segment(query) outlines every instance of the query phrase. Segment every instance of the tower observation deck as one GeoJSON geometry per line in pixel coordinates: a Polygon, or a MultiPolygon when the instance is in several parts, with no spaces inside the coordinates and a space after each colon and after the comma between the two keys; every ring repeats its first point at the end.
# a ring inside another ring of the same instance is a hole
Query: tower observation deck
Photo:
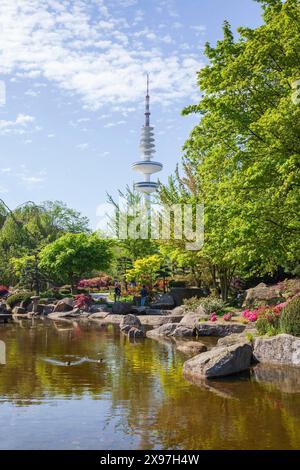
{"type": "Polygon", "coordinates": [[[149,198],[151,193],[156,192],[158,185],[157,181],[151,181],[151,175],[161,171],[163,167],[161,163],[153,160],[153,155],[155,151],[154,127],[150,126],[150,107],[149,84],[149,75],[147,75],[147,92],[145,102],[145,125],[142,127],[141,132],[140,146],[141,160],[132,164],[132,169],[135,171],[140,173],[144,176],[143,181],[137,182],[134,186],[137,191],[144,193],[147,198],[149,198]]]}

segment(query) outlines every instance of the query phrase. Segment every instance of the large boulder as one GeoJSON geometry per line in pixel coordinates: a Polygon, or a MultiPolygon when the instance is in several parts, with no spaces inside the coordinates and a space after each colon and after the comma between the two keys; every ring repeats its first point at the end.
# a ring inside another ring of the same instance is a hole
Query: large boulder
{"type": "Polygon", "coordinates": [[[171,295],[174,300],[176,306],[179,306],[183,304],[184,300],[184,299],[188,299],[194,297],[205,297],[205,292],[200,288],[193,288],[179,287],[175,287],[170,290],[169,294],[171,295]]]}
{"type": "Polygon", "coordinates": [[[66,312],[71,311],[73,310],[74,302],[72,298],[65,298],[63,299],[58,301],[54,309],[54,312],[66,312]]]}
{"type": "Polygon", "coordinates": [[[126,314],[122,319],[120,323],[120,329],[123,333],[128,334],[129,331],[133,328],[137,329],[142,331],[142,325],[138,317],[132,314],[126,314]]]}
{"type": "Polygon", "coordinates": [[[156,309],[164,309],[169,310],[174,308],[175,307],[175,303],[173,298],[171,295],[167,294],[162,294],[151,304],[151,308],[156,309]]]}
{"type": "Polygon", "coordinates": [[[222,322],[224,323],[216,322],[202,322],[197,325],[196,329],[199,336],[209,336],[224,337],[230,335],[234,333],[241,333],[245,330],[246,326],[240,323],[228,322],[222,322]]]}
{"type": "Polygon", "coordinates": [[[233,345],[237,343],[243,342],[251,344],[251,342],[245,335],[245,333],[236,333],[223,337],[220,338],[217,343],[218,346],[229,346],[233,345]]]}
{"type": "Polygon", "coordinates": [[[256,287],[246,290],[246,297],[244,301],[243,306],[248,307],[260,306],[271,305],[275,305],[279,303],[284,301],[284,298],[279,290],[276,286],[268,286],[264,283],[259,283],[256,287]]]}
{"type": "Polygon", "coordinates": [[[202,343],[197,341],[185,341],[183,342],[177,343],[177,347],[176,349],[181,352],[188,355],[194,356],[207,351],[207,347],[202,343]]]}
{"type": "Polygon", "coordinates": [[[191,337],[196,336],[196,329],[192,327],[193,328],[179,324],[170,336],[179,337],[191,337]]]}
{"type": "Polygon", "coordinates": [[[196,312],[190,312],[186,313],[180,322],[181,325],[186,326],[192,328],[198,327],[200,320],[208,320],[210,316],[206,314],[204,309],[201,307],[199,307],[196,312]]]}
{"type": "Polygon", "coordinates": [[[285,334],[281,334],[270,338],[257,337],[254,341],[254,348],[253,353],[254,357],[258,362],[272,364],[285,364],[300,367],[300,338],[285,334]]]}
{"type": "Polygon", "coordinates": [[[132,304],[127,302],[115,302],[112,306],[112,313],[115,314],[126,315],[130,313],[132,309],[132,304]]]}
{"type": "Polygon", "coordinates": [[[150,338],[154,338],[158,337],[169,336],[175,331],[178,325],[178,323],[167,323],[160,326],[159,327],[149,331],[147,331],[146,336],[150,338]]]}
{"type": "Polygon", "coordinates": [[[248,344],[242,343],[238,343],[228,347],[217,347],[194,357],[184,363],[183,370],[184,375],[193,376],[200,378],[212,378],[228,376],[234,374],[244,371],[250,368],[252,353],[252,347],[248,344]]]}
{"type": "Polygon", "coordinates": [[[131,327],[127,333],[128,338],[133,340],[137,338],[144,338],[144,331],[141,329],[133,327],[131,327]]]}

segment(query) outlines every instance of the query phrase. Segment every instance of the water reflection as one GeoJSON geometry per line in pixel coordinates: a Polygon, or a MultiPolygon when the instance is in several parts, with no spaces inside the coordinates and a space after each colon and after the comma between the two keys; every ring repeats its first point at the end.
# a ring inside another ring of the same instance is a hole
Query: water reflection
{"type": "Polygon", "coordinates": [[[270,383],[264,379],[257,382],[259,376],[258,369],[254,374],[228,380],[210,381],[204,384],[193,384],[182,378],[182,364],[187,358],[177,351],[175,342],[155,341],[148,339],[131,344],[125,336],[120,335],[117,327],[75,322],[54,324],[47,320],[31,323],[24,320],[22,324],[3,325],[0,329],[0,339],[6,343],[7,364],[0,366],[0,419],[7,423],[8,431],[1,439],[0,448],[75,449],[153,448],[180,449],[249,449],[258,448],[282,449],[300,448],[300,393],[286,393],[285,387],[270,388],[270,383]]]}

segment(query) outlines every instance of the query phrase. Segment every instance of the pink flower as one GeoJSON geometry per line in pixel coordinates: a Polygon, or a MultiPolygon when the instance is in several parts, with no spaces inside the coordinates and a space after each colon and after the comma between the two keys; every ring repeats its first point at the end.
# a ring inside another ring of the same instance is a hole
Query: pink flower
{"type": "Polygon", "coordinates": [[[253,313],[252,311],[248,317],[248,319],[250,322],[254,322],[257,321],[258,317],[256,312],[254,311],[253,313]]]}
{"type": "Polygon", "coordinates": [[[230,313],[225,314],[223,316],[223,320],[226,321],[230,321],[232,317],[232,314],[230,313]]]}
{"type": "Polygon", "coordinates": [[[217,321],[217,316],[215,312],[213,312],[210,316],[210,321],[214,322],[217,321]]]}

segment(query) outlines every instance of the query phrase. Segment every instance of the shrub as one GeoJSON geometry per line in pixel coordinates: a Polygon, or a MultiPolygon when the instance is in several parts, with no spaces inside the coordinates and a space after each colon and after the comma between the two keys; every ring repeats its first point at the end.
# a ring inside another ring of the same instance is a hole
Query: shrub
{"type": "Polygon", "coordinates": [[[79,310],[84,310],[88,311],[93,301],[92,297],[90,295],[80,294],[78,295],[76,295],[75,298],[74,307],[81,309],[79,310]]]}
{"type": "Polygon", "coordinates": [[[29,304],[31,301],[31,296],[33,296],[35,294],[31,292],[19,292],[8,297],[6,301],[10,308],[13,308],[22,302],[24,302],[25,306],[29,305],[29,304]]]}
{"type": "Polygon", "coordinates": [[[0,297],[4,297],[8,295],[9,291],[9,290],[6,286],[2,285],[0,285],[0,297]]]}
{"type": "Polygon", "coordinates": [[[222,313],[225,306],[225,302],[221,299],[217,298],[213,296],[208,296],[210,297],[203,297],[199,298],[197,297],[193,297],[189,299],[185,299],[184,301],[184,305],[183,305],[186,311],[190,310],[191,311],[195,311],[198,307],[202,307],[208,315],[214,312],[214,313],[218,314],[222,313]]]}
{"type": "Polygon", "coordinates": [[[297,296],[286,305],[283,309],[280,318],[280,328],[281,332],[289,334],[296,336],[300,336],[300,296],[297,296]]]}
{"type": "Polygon", "coordinates": [[[264,317],[260,317],[256,322],[256,325],[255,325],[259,335],[266,335],[268,330],[269,326],[268,320],[264,317]]]}
{"type": "Polygon", "coordinates": [[[223,315],[223,320],[226,321],[230,321],[232,318],[232,313],[227,313],[223,315]]]}

